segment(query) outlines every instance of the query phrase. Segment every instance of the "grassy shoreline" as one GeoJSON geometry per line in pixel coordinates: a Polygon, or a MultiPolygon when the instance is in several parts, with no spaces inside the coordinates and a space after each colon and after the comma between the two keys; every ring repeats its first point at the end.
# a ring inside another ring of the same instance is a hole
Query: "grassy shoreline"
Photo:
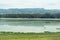
{"type": "Polygon", "coordinates": [[[25,33],[13,32],[0,32],[0,40],[60,40],[60,32],[51,32],[39,33],[25,33]]]}

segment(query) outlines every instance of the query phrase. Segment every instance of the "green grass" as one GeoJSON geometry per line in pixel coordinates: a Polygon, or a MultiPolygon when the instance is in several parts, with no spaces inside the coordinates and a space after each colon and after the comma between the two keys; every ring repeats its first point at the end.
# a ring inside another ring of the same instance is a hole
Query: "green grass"
{"type": "Polygon", "coordinates": [[[0,40],[60,40],[60,33],[59,32],[57,33],[48,33],[50,32],[42,33],[22,33],[16,32],[18,33],[12,32],[0,32],[0,40]]]}

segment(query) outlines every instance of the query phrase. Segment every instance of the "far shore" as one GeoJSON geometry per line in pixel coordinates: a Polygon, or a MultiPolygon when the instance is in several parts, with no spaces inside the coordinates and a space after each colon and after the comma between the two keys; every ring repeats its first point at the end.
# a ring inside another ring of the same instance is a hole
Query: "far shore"
{"type": "Polygon", "coordinates": [[[22,21],[27,20],[29,21],[30,20],[36,21],[43,20],[60,20],[60,18],[0,18],[0,20],[24,20],[22,21]]]}

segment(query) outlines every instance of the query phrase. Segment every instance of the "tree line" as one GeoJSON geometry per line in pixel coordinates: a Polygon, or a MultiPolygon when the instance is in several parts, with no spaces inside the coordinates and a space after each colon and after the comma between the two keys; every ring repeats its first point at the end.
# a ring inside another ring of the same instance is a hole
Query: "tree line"
{"type": "Polygon", "coordinates": [[[43,14],[0,14],[0,18],[60,18],[60,13],[53,14],[47,13],[43,14]]]}

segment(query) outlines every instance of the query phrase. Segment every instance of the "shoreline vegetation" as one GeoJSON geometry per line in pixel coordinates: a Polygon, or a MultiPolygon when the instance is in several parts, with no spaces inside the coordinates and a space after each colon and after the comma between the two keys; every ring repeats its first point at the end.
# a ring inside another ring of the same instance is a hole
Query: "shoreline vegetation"
{"type": "Polygon", "coordinates": [[[54,34],[59,33],[60,35],[60,32],[54,32],[46,31],[37,33],[39,32],[12,32],[4,31],[0,31],[0,34],[5,34],[6,33],[11,34],[9,33],[14,34],[54,34]]]}
{"type": "Polygon", "coordinates": [[[41,13],[31,14],[27,13],[29,14],[17,14],[19,13],[13,14],[2,14],[4,13],[0,14],[0,18],[60,18],[60,13],[53,13],[55,14],[47,13],[41,13]]]}
{"type": "Polygon", "coordinates": [[[47,31],[43,33],[25,33],[21,32],[23,33],[17,32],[0,32],[0,40],[60,40],[60,32],[47,32],[47,31]]]}

